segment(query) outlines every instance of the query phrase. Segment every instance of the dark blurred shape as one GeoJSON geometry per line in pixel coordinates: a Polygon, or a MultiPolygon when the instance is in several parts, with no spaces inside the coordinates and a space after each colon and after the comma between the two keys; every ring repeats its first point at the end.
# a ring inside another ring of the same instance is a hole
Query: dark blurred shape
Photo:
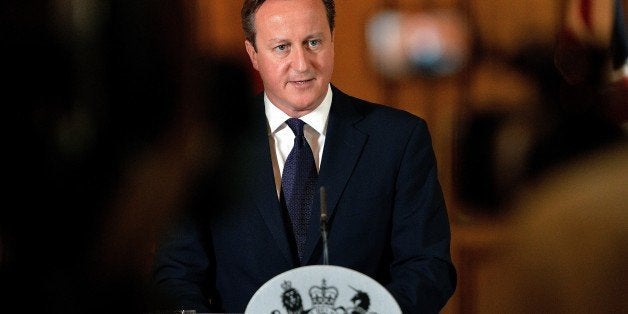
{"type": "Polygon", "coordinates": [[[597,2],[578,0],[568,0],[563,5],[565,14],[560,32],[558,36],[557,45],[555,52],[556,67],[560,70],[567,83],[574,85],[587,84],[598,86],[608,83],[610,72],[626,66],[628,59],[628,40],[626,35],[624,12],[622,0],[601,0],[597,2]]]}
{"type": "Polygon", "coordinates": [[[543,97],[542,107],[536,118],[538,125],[543,126],[543,131],[539,133],[529,154],[528,160],[529,176],[534,177],[544,174],[547,170],[618,141],[625,137],[622,131],[621,126],[614,122],[608,110],[608,101],[601,92],[602,88],[598,81],[578,86],[573,86],[567,83],[562,75],[552,64],[552,58],[551,51],[534,46],[523,50],[521,54],[515,58],[514,63],[521,71],[538,83],[537,87],[543,97]]]}
{"type": "Polygon", "coordinates": [[[626,31],[625,8],[622,0],[604,0],[593,2],[589,2],[581,0],[571,0],[564,3],[565,14],[561,30],[558,35],[555,53],[555,64],[564,80],[563,93],[567,98],[562,103],[573,103],[579,105],[593,105],[598,106],[612,123],[626,129],[628,125],[628,39],[626,31]]]}
{"type": "Polygon", "coordinates": [[[459,191],[458,196],[469,204],[473,204],[479,207],[488,209],[492,211],[500,204],[500,193],[496,193],[497,187],[496,188],[495,170],[493,167],[496,158],[495,145],[495,137],[502,119],[501,114],[494,112],[488,112],[481,115],[476,115],[466,121],[462,122],[461,128],[464,132],[458,137],[459,143],[458,147],[459,163],[457,169],[457,176],[461,178],[457,185],[459,191]]]}
{"type": "Polygon", "coordinates": [[[626,66],[628,59],[628,33],[626,29],[626,22],[624,14],[625,10],[622,0],[614,0],[612,35],[611,44],[612,66],[615,70],[626,66]]]}
{"type": "Polygon", "coordinates": [[[520,182],[526,180],[529,173],[527,157],[536,136],[533,117],[530,113],[492,110],[481,112],[475,112],[461,119],[457,146],[456,183],[459,197],[475,214],[500,215],[504,205],[508,203],[520,182]]]}
{"type": "Polygon", "coordinates": [[[5,141],[3,171],[6,175],[7,195],[0,216],[0,286],[2,290],[2,311],[21,310],[27,312],[76,313],[139,313],[153,308],[161,297],[149,289],[146,276],[155,239],[186,203],[188,186],[219,156],[220,144],[212,130],[214,116],[226,102],[221,90],[226,89],[233,95],[245,95],[247,91],[234,92],[235,83],[217,78],[224,73],[237,80],[239,71],[231,62],[198,60],[194,54],[191,37],[191,3],[182,1],[132,0],[102,1],[35,1],[7,0],[0,3],[0,37],[3,47],[0,65],[2,69],[5,141]]]}

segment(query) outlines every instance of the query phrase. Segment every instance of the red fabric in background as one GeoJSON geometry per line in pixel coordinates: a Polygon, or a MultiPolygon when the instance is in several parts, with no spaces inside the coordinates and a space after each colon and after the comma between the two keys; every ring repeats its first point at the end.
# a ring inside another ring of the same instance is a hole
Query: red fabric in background
{"type": "Polygon", "coordinates": [[[591,0],[581,0],[580,3],[580,11],[581,17],[583,20],[588,29],[588,30],[592,30],[592,25],[591,4],[591,0]]]}

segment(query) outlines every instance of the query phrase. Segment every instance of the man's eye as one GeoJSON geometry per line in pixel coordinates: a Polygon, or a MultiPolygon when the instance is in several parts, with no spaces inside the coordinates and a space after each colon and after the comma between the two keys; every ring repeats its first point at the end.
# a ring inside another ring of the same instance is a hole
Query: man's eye
{"type": "Polygon", "coordinates": [[[320,45],[320,40],[310,40],[308,43],[310,47],[316,47],[320,45]]]}
{"type": "Polygon", "coordinates": [[[287,49],[287,45],[286,44],[282,44],[277,46],[274,48],[278,51],[285,51],[287,49]]]}

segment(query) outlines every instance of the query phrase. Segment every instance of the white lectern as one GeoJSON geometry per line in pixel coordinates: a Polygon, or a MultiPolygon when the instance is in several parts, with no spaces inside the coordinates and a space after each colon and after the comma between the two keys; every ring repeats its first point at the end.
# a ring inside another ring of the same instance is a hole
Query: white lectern
{"type": "Polygon", "coordinates": [[[249,302],[245,314],[294,314],[298,313],[317,314],[352,314],[357,313],[380,314],[402,314],[399,306],[390,293],[375,280],[359,272],[344,267],[327,265],[315,265],[296,268],[280,274],[271,279],[258,289],[249,302]]]}

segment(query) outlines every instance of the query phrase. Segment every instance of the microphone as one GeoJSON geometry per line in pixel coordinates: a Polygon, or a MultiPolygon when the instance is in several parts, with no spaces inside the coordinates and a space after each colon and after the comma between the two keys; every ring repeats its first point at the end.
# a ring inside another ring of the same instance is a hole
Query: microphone
{"type": "Polygon", "coordinates": [[[327,219],[326,194],[325,189],[322,185],[320,188],[320,209],[321,207],[320,224],[321,233],[323,244],[323,265],[329,265],[328,255],[327,232],[327,219]]]}

